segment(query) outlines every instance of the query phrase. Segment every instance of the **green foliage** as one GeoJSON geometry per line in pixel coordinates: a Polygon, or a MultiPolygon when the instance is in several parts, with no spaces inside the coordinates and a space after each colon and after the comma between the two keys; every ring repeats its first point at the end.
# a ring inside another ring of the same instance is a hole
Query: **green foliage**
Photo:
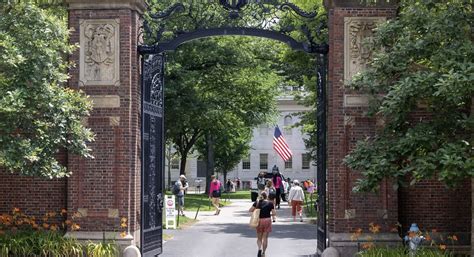
{"type": "Polygon", "coordinates": [[[87,246],[87,255],[90,257],[115,257],[119,256],[119,249],[116,243],[103,241],[98,243],[90,242],[87,246]]]}
{"type": "Polygon", "coordinates": [[[50,178],[64,177],[69,175],[66,169],[58,163],[55,156],[61,148],[82,156],[90,157],[89,150],[85,142],[91,141],[93,137],[91,132],[82,125],[82,118],[89,115],[91,105],[81,93],[61,86],[68,78],[66,72],[70,64],[65,61],[67,56],[75,47],[68,45],[68,32],[64,16],[57,17],[48,11],[39,8],[31,3],[26,4],[5,4],[0,6],[0,166],[6,168],[12,172],[50,178]]]}
{"type": "MultiPolygon", "coordinates": [[[[297,89],[294,93],[295,98],[299,104],[309,108],[310,110],[292,114],[299,117],[300,121],[293,126],[300,127],[302,132],[308,136],[302,139],[312,158],[316,159],[317,136],[316,132],[317,128],[316,119],[317,80],[316,75],[316,56],[300,52],[296,52],[290,49],[285,49],[278,58],[279,73],[285,85],[297,89]]],[[[312,40],[317,43],[327,42],[328,38],[327,26],[320,27],[327,24],[327,14],[325,9],[321,0],[315,1],[299,0],[294,2],[300,6],[304,6],[308,9],[316,10],[318,15],[315,19],[304,25],[311,29],[312,40]]],[[[286,22],[299,26],[302,25],[300,20],[291,20],[286,22]]]]}
{"type": "MultiPolygon", "coordinates": [[[[375,247],[360,252],[355,256],[362,257],[393,257],[410,256],[407,251],[404,247],[391,248],[385,247],[375,247]]],[[[454,256],[450,253],[437,250],[421,248],[416,253],[415,257],[447,257],[454,256]]]]}
{"type": "Polygon", "coordinates": [[[46,256],[69,257],[76,257],[83,256],[83,247],[76,239],[63,237],[62,233],[50,231],[47,232],[43,231],[21,230],[23,231],[11,232],[7,232],[0,236],[0,257],[19,256],[46,256]]]}
{"type": "Polygon", "coordinates": [[[376,190],[381,180],[386,177],[393,178],[400,186],[407,177],[411,179],[411,185],[426,178],[436,178],[449,186],[454,186],[459,182],[474,175],[473,139],[474,127],[474,117],[471,112],[474,89],[474,47],[472,29],[474,19],[471,1],[404,0],[401,4],[399,17],[384,24],[378,28],[374,41],[376,49],[371,66],[366,70],[353,78],[352,87],[372,95],[370,114],[382,120],[385,124],[384,129],[375,136],[358,143],[356,147],[344,160],[351,169],[362,171],[364,178],[358,181],[355,190],[367,191],[376,190]],[[421,109],[422,115],[417,114],[421,109]]]}
{"type": "MultiPolygon", "coordinates": [[[[245,153],[245,141],[250,139],[248,135],[253,127],[270,120],[270,118],[275,111],[274,97],[277,93],[277,86],[278,78],[270,67],[275,48],[265,40],[231,37],[197,40],[183,45],[169,56],[169,64],[167,72],[167,83],[165,89],[165,105],[167,109],[166,122],[166,136],[173,141],[183,160],[198,140],[207,132],[217,135],[215,139],[223,143],[231,138],[237,141],[228,141],[227,147],[239,146],[231,151],[245,153]]],[[[230,157],[230,152],[223,152],[224,156],[230,157]]],[[[229,165],[221,163],[221,168],[229,165]]],[[[184,164],[180,167],[184,172],[184,164]]],[[[226,149],[231,150],[223,146],[222,150],[226,149]]]]}

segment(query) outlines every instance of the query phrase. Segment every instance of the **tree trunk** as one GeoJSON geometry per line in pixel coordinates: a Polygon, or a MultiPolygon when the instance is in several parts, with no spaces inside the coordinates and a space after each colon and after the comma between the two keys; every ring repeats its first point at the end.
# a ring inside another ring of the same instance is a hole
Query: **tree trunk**
{"type": "Polygon", "coordinates": [[[170,190],[171,190],[171,164],[172,158],[171,149],[171,145],[169,145],[168,148],[167,161],[168,159],[168,185],[167,189],[170,190]]]}
{"type": "Polygon", "coordinates": [[[214,174],[214,143],[212,135],[208,134],[206,134],[206,164],[207,168],[206,177],[206,194],[209,194],[210,177],[214,174]]]}
{"type": "Polygon", "coordinates": [[[226,191],[227,189],[226,185],[227,187],[227,174],[228,172],[227,171],[223,171],[223,182],[226,188],[226,191]]]}
{"type": "Polygon", "coordinates": [[[185,170],[187,159],[187,153],[181,153],[180,166],[180,175],[187,175],[185,174],[185,170]]]}

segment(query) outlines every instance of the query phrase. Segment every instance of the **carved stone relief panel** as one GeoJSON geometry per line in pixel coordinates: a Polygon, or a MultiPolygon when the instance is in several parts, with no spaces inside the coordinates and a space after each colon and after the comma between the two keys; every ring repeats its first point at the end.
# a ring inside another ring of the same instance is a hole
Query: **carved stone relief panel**
{"type": "Polygon", "coordinates": [[[80,22],[80,68],[79,85],[119,85],[120,80],[119,67],[120,54],[119,41],[120,34],[119,19],[82,19],[80,22]]]}
{"type": "Polygon", "coordinates": [[[353,75],[366,68],[372,57],[372,45],[371,40],[373,36],[374,30],[378,24],[383,22],[387,19],[384,17],[345,17],[344,20],[344,80],[347,81],[351,79],[353,75]]]}

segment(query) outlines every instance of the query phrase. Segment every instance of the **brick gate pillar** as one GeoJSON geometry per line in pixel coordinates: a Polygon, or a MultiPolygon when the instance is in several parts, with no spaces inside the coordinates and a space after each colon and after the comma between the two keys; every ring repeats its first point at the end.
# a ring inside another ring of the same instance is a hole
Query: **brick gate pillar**
{"type": "Polygon", "coordinates": [[[106,238],[121,240],[123,244],[137,243],[139,226],[140,182],[140,157],[139,144],[140,140],[139,105],[140,86],[139,81],[139,58],[137,51],[141,21],[140,17],[146,6],[144,0],[67,0],[69,11],[69,25],[71,32],[70,42],[81,46],[69,57],[76,65],[70,72],[69,87],[84,91],[93,102],[93,109],[89,118],[83,122],[96,134],[95,141],[90,144],[94,158],[86,159],[70,156],[68,160],[68,169],[74,173],[68,180],[67,203],[69,214],[81,226],[80,230],[68,233],[80,239],[102,239],[102,232],[108,232],[106,238]],[[127,235],[123,240],[119,235],[121,218],[127,218],[127,235]]]}
{"type": "Polygon", "coordinates": [[[329,245],[337,248],[343,256],[353,256],[369,232],[369,222],[381,226],[381,231],[375,235],[371,235],[375,240],[400,241],[397,233],[390,232],[398,221],[397,192],[393,190],[391,184],[383,182],[379,193],[352,193],[353,184],[361,175],[348,169],[343,163],[343,159],[354,147],[356,141],[374,133],[379,125],[375,119],[369,118],[364,115],[367,110],[367,97],[344,87],[344,82],[350,79],[354,74],[363,69],[370,57],[370,53],[365,51],[363,43],[364,38],[370,37],[376,24],[396,15],[396,0],[389,3],[383,3],[372,6],[361,5],[360,1],[346,0],[326,0],[325,4],[329,17],[329,42],[330,48],[329,59],[328,118],[328,181],[329,214],[328,227],[329,245]],[[350,235],[361,227],[365,233],[358,241],[353,241],[350,235]]]}

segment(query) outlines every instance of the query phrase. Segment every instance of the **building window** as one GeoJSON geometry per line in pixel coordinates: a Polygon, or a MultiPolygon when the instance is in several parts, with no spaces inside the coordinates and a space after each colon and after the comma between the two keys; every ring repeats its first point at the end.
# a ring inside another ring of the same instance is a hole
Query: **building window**
{"type": "Polygon", "coordinates": [[[250,157],[250,155],[246,156],[243,160],[242,158],[242,169],[245,170],[250,170],[251,166],[250,157]]]}
{"type": "Polygon", "coordinates": [[[260,169],[263,170],[267,170],[268,168],[268,154],[260,154],[260,169]]]}
{"type": "Polygon", "coordinates": [[[305,153],[303,154],[302,155],[302,169],[309,169],[310,167],[310,159],[311,161],[310,155],[309,153],[305,153]]]}
{"type": "Polygon", "coordinates": [[[288,115],[284,117],[284,133],[287,135],[292,135],[292,129],[291,127],[293,124],[291,115],[288,115]]]}
{"type": "Polygon", "coordinates": [[[267,124],[263,124],[259,126],[259,132],[260,136],[268,135],[268,132],[269,128],[267,124]]]}
{"type": "Polygon", "coordinates": [[[285,161],[285,169],[292,169],[292,158],[291,158],[287,161],[285,161]]]}
{"type": "Polygon", "coordinates": [[[180,164],[179,162],[180,160],[176,158],[175,158],[171,160],[171,169],[179,169],[180,164]]]}

